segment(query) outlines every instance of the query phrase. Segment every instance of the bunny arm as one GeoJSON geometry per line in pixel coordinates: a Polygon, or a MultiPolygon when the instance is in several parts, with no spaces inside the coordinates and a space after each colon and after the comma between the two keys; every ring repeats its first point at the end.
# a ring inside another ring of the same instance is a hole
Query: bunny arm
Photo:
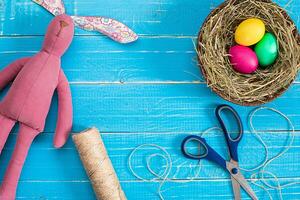
{"type": "Polygon", "coordinates": [[[30,59],[30,57],[24,57],[26,58],[19,59],[10,64],[6,67],[0,72],[0,91],[10,82],[14,79],[23,67],[30,59]]]}
{"type": "Polygon", "coordinates": [[[68,81],[63,71],[61,69],[60,71],[59,78],[59,82],[57,87],[58,99],[58,115],[56,131],[54,141],[54,145],[57,149],[61,147],[66,143],[68,136],[71,131],[73,118],[72,104],[72,100],[70,88],[68,81]]]}

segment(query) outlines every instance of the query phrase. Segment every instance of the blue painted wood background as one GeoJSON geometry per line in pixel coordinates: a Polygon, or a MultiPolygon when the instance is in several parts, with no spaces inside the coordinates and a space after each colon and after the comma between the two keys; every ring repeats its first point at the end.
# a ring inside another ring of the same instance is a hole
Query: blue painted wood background
{"type": "MultiPolygon", "coordinates": [[[[67,13],[74,15],[96,15],[113,17],[127,24],[140,35],[140,39],[135,43],[127,45],[118,44],[99,34],[76,30],[76,35],[71,47],[62,60],[63,68],[71,83],[74,106],[74,133],[88,127],[95,126],[100,129],[108,151],[128,199],[159,199],[156,193],[159,182],[139,181],[129,172],[127,162],[128,156],[135,146],[146,143],[153,143],[163,146],[171,153],[174,163],[173,170],[181,167],[173,182],[169,181],[163,187],[165,199],[232,199],[232,195],[230,179],[226,173],[213,164],[205,161],[199,177],[191,183],[181,183],[189,174],[190,169],[197,163],[183,159],[179,149],[180,142],[186,134],[197,133],[217,124],[214,114],[215,105],[226,102],[211,92],[204,82],[197,65],[193,42],[196,38],[199,28],[210,11],[223,1],[220,0],[77,0],[65,0],[67,13]]],[[[53,148],[52,143],[57,111],[56,97],[48,117],[46,131],[35,140],[30,151],[22,174],[17,193],[17,199],[82,199],[87,200],[96,198],[71,140],[60,150],[53,148]]],[[[28,0],[0,0],[0,69],[17,58],[32,55],[40,49],[46,27],[53,17],[42,8],[28,0]]],[[[269,112],[261,112],[254,122],[267,144],[272,156],[276,155],[286,143],[288,136],[287,123],[276,115],[269,112]]],[[[278,176],[280,183],[300,181],[300,134],[296,131],[296,139],[290,151],[282,158],[271,164],[267,169],[278,176]]],[[[295,125],[296,129],[300,130],[300,83],[298,78],[291,88],[282,97],[267,105],[276,108],[287,114],[295,125]]],[[[246,127],[245,137],[239,149],[242,167],[254,167],[265,157],[263,148],[246,127]]],[[[0,176],[1,180],[13,149],[17,130],[15,129],[11,135],[0,158],[0,176]]],[[[227,155],[223,135],[217,132],[206,135],[209,141],[221,154],[227,155]]],[[[145,150],[134,158],[135,168],[139,174],[151,178],[145,167],[145,150]]],[[[300,185],[295,185],[282,190],[284,199],[300,199],[300,185]]],[[[286,7],[299,27],[300,12],[299,0],[294,0],[286,7]]],[[[246,124],[248,113],[254,108],[235,106],[246,124]]],[[[266,192],[252,185],[260,199],[268,199],[266,192]]],[[[274,199],[279,199],[277,190],[269,190],[274,199]]],[[[280,5],[285,6],[290,0],[276,0],[280,5]]],[[[157,168],[166,164],[155,160],[157,168]]]]}

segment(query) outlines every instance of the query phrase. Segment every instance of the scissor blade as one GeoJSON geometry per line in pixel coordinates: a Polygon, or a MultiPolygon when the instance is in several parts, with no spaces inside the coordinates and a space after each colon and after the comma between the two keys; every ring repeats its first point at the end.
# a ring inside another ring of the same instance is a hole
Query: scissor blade
{"type": "Polygon", "coordinates": [[[239,183],[233,176],[231,176],[232,186],[234,194],[234,199],[237,200],[241,200],[240,184],[239,183]]]}
{"type": "MultiPolygon", "coordinates": [[[[232,186],[234,194],[234,199],[236,200],[240,200],[241,198],[241,193],[240,189],[241,189],[240,185],[236,179],[232,176],[231,175],[232,186]]],[[[236,166],[236,167],[240,167],[239,166],[238,162],[232,159],[231,158],[230,163],[236,166]]]]}
{"type": "Polygon", "coordinates": [[[235,175],[233,173],[232,176],[240,185],[248,194],[253,200],[258,200],[257,195],[256,197],[255,193],[249,185],[247,181],[241,173],[239,171],[239,173],[235,175]]]}
{"type": "Polygon", "coordinates": [[[231,177],[235,179],[238,183],[248,194],[253,200],[258,200],[258,199],[255,194],[251,187],[249,185],[247,181],[244,177],[240,172],[237,162],[231,160],[231,162],[226,162],[226,165],[227,169],[231,175],[231,177]],[[233,172],[237,170],[237,173],[233,173],[233,172]]]}

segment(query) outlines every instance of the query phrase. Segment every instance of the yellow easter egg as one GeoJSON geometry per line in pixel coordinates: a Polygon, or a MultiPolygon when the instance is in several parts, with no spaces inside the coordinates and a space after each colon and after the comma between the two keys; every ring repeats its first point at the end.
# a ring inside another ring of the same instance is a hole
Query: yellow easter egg
{"type": "Polygon", "coordinates": [[[255,18],[249,18],[251,19],[244,20],[237,28],[235,34],[235,41],[239,44],[245,46],[250,46],[255,44],[259,42],[263,37],[266,31],[264,22],[262,20],[255,18]]]}

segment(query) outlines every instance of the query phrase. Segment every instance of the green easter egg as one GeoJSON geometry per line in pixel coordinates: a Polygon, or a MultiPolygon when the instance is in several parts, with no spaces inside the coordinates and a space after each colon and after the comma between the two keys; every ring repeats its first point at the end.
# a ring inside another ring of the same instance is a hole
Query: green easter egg
{"type": "Polygon", "coordinates": [[[269,66],[273,64],[278,56],[278,46],[276,37],[271,33],[266,33],[260,42],[256,44],[255,49],[256,54],[258,58],[259,64],[260,66],[264,68],[269,66]]]}

